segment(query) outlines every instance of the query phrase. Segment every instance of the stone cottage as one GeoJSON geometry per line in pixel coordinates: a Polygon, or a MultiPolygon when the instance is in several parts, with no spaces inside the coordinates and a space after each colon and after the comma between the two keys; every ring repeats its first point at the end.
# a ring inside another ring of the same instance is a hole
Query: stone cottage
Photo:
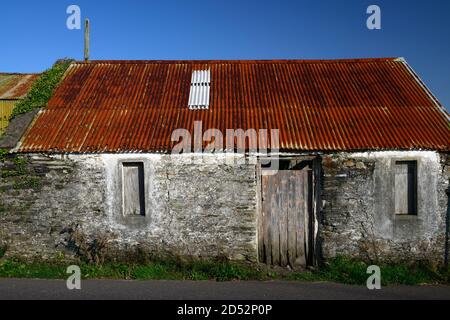
{"type": "Polygon", "coordinates": [[[345,255],[370,260],[443,262],[448,248],[449,125],[449,115],[403,58],[392,59],[249,61],[93,61],[72,63],[47,106],[41,109],[14,149],[3,157],[0,212],[0,239],[8,256],[45,259],[80,257],[91,259],[140,259],[145,256],[160,255],[199,258],[217,258],[294,267],[312,265],[336,255],[345,255]]]}

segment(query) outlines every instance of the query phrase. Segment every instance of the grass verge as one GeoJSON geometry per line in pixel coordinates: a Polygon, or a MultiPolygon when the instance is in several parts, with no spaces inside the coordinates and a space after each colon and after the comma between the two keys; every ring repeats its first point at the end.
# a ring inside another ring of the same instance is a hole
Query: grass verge
{"type": "MultiPolygon", "coordinates": [[[[365,285],[368,278],[371,274],[367,274],[367,268],[371,265],[363,262],[343,257],[338,257],[329,261],[325,266],[314,272],[296,273],[289,274],[284,278],[287,280],[324,281],[342,283],[356,285],[365,285]]],[[[434,284],[450,284],[450,268],[433,268],[425,264],[418,263],[413,265],[399,264],[379,264],[381,272],[381,281],[382,285],[411,285],[434,284]]]]}
{"type": "MultiPolygon", "coordinates": [[[[201,261],[186,263],[171,261],[156,261],[145,264],[134,264],[106,263],[102,265],[96,265],[84,263],[79,264],[84,279],[114,279],[137,280],[211,280],[221,281],[242,280],[266,280],[270,278],[263,273],[248,266],[234,264],[223,262],[213,262],[201,261]]],[[[28,263],[12,260],[7,260],[0,263],[0,278],[25,278],[48,279],[66,279],[68,276],[66,272],[67,265],[59,263],[48,263],[40,262],[28,263]]]]}
{"type": "MultiPolygon", "coordinates": [[[[299,281],[324,281],[358,285],[365,285],[369,276],[366,272],[368,264],[342,257],[338,257],[330,261],[318,271],[297,272],[282,274],[271,271],[258,270],[245,265],[239,265],[226,262],[216,262],[198,261],[194,262],[158,261],[140,265],[136,264],[129,264],[109,263],[98,266],[84,263],[80,264],[83,279],[115,279],[138,280],[213,280],[217,281],[250,280],[276,280],[299,281]]],[[[382,285],[400,284],[407,285],[430,284],[450,284],[450,269],[433,270],[423,265],[408,266],[404,265],[380,265],[382,285]]],[[[54,264],[38,262],[28,264],[12,260],[0,261],[0,277],[7,278],[67,279],[66,270],[67,266],[59,263],[54,264]]]]}

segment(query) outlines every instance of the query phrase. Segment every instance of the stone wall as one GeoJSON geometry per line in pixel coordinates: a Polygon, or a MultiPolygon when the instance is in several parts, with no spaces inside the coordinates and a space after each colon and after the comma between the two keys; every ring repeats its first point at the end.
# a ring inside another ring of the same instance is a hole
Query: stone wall
{"type": "Polygon", "coordinates": [[[323,179],[322,193],[323,207],[321,215],[321,229],[320,234],[324,259],[341,254],[371,261],[385,261],[392,262],[425,260],[440,264],[444,258],[447,199],[446,191],[448,187],[449,169],[449,156],[432,152],[374,152],[372,153],[344,153],[323,156],[323,179]],[[396,160],[416,160],[418,164],[418,216],[395,216],[394,193],[394,175],[393,166],[396,160]]]}
{"type": "Polygon", "coordinates": [[[208,160],[200,165],[186,156],[131,155],[85,155],[55,156],[33,155],[21,156],[9,155],[7,161],[1,162],[0,203],[0,246],[6,248],[6,257],[18,257],[30,260],[37,258],[50,260],[57,259],[70,260],[77,257],[93,261],[110,260],[138,260],[154,255],[168,255],[180,257],[211,257],[255,261],[257,252],[256,235],[256,164],[236,162],[237,158],[208,157],[201,159],[208,160]],[[139,220],[129,221],[121,218],[121,161],[143,161],[145,168],[146,216],[139,220]]]}
{"type": "MultiPolygon", "coordinates": [[[[256,172],[256,164],[245,162],[237,156],[207,156],[193,160],[190,156],[143,155],[139,154],[119,155],[81,155],[59,156],[29,155],[0,155],[0,255],[6,247],[6,257],[18,257],[26,259],[69,260],[80,258],[92,261],[111,260],[139,260],[155,255],[183,257],[210,257],[257,262],[257,224],[258,198],[256,172]],[[146,217],[123,218],[122,207],[121,164],[127,161],[139,161],[144,164],[146,217]]],[[[429,260],[442,263],[444,255],[448,179],[450,167],[448,155],[431,152],[375,152],[371,153],[344,153],[322,156],[323,173],[321,191],[322,207],[319,232],[323,259],[328,259],[339,254],[371,260],[394,261],[429,260]],[[418,216],[395,216],[393,206],[393,162],[408,159],[418,161],[418,216]]]]}

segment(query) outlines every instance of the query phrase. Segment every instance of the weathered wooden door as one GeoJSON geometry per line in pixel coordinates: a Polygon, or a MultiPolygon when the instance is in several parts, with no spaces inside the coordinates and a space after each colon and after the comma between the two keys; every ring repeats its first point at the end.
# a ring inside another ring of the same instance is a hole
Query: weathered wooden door
{"type": "Polygon", "coordinates": [[[259,248],[260,261],[271,265],[288,266],[295,268],[306,266],[309,242],[310,196],[311,188],[310,188],[312,172],[309,170],[287,171],[280,171],[274,175],[262,175],[262,211],[260,225],[259,248]]]}

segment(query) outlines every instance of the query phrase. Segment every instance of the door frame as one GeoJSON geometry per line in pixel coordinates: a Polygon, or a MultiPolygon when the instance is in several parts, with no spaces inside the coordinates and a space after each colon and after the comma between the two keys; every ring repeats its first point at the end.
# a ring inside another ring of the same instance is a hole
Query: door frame
{"type": "MultiPolygon", "coordinates": [[[[317,155],[313,155],[283,156],[281,155],[276,158],[281,161],[286,160],[301,162],[308,162],[311,167],[312,174],[310,203],[311,205],[310,215],[309,219],[307,246],[308,247],[306,266],[318,266],[320,262],[321,252],[320,237],[319,239],[320,225],[321,195],[321,176],[322,172],[321,163],[322,165],[321,157],[317,155]]],[[[256,169],[257,187],[257,251],[258,261],[261,262],[260,251],[260,244],[263,235],[262,224],[263,201],[262,196],[262,168],[261,163],[263,159],[272,159],[275,157],[259,157],[257,163],[256,169]]]]}

